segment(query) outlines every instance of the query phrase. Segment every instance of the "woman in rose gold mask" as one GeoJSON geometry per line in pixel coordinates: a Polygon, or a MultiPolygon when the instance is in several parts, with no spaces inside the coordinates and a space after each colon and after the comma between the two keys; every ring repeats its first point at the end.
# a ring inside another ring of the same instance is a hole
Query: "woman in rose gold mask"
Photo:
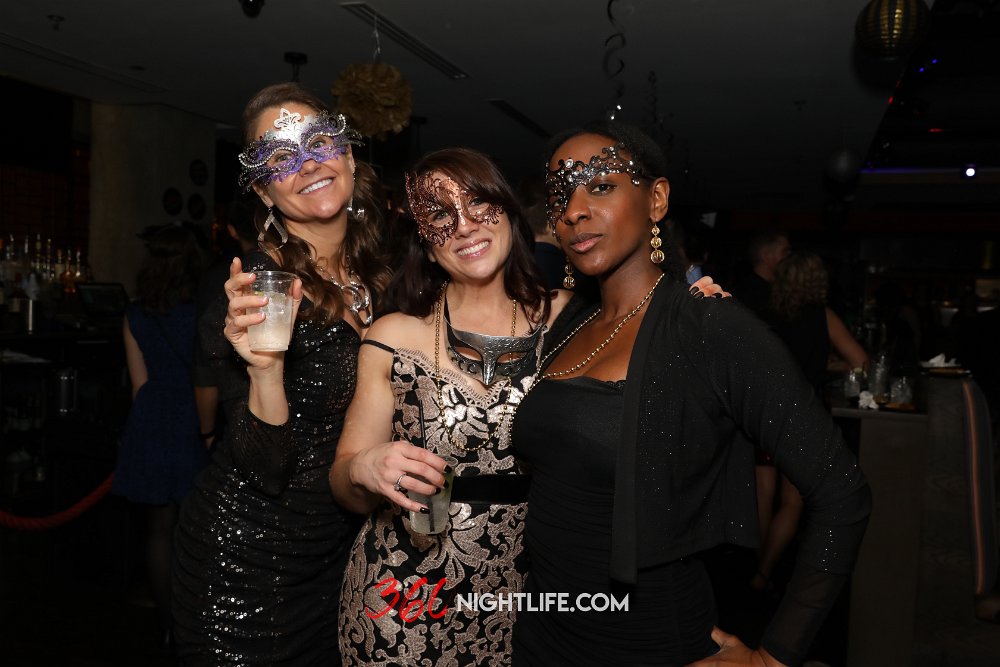
{"type": "Polygon", "coordinates": [[[531,255],[532,234],[509,186],[489,156],[467,149],[447,149],[428,154],[407,175],[407,212],[403,258],[388,291],[399,310],[374,322],[359,355],[358,384],[330,476],[331,489],[341,506],[370,516],[355,543],[344,580],[340,621],[340,648],[346,665],[507,665],[510,661],[514,610],[458,608],[456,596],[520,593],[527,568],[522,538],[529,480],[511,453],[510,419],[533,380],[546,332],[570,298],[568,291],[547,292],[531,255]],[[432,498],[438,492],[452,493],[443,531],[425,535],[416,529],[431,502],[415,499],[415,493],[432,498]],[[442,456],[454,458],[452,470],[442,456]],[[449,489],[445,477],[455,475],[449,489]]]}

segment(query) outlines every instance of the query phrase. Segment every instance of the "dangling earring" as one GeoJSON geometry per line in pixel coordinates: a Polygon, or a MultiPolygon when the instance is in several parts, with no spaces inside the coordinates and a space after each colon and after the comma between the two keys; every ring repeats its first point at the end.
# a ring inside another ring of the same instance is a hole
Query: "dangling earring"
{"type": "Polygon", "coordinates": [[[573,273],[574,268],[570,261],[567,259],[564,269],[565,275],[562,282],[564,288],[571,291],[575,286],[576,282],[573,273]]]}
{"type": "Polygon", "coordinates": [[[286,230],[278,220],[273,211],[273,206],[268,208],[268,215],[266,219],[262,230],[258,236],[258,243],[262,248],[268,228],[273,227],[279,235],[281,239],[281,244],[276,247],[277,250],[284,246],[288,240],[288,234],[286,230]]]}
{"type": "MultiPolygon", "coordinates": [[[[347,210],[350,214],[354,214],[358,217],[364,216],[364,209],[360,207],[355,212],[354,203],[354,192],[352,188],[352,193],[349,202],[347,206],[347,210]]],[[[354,178],[356,170],[356,164],[352,161],[351,167],[352,175],[352,179],[354,178]]]]}
{"type": "Polygon", "coordinates": [[[652,226],[652,237],[650,241],[650,245],[653,249],[650,255],[650,260],[655,264],[659,264],[663,262],[665,258],[665,255],[661,249],[662,240],[659,236],[660,232],[658,225],[654,222],[652,226]]]}

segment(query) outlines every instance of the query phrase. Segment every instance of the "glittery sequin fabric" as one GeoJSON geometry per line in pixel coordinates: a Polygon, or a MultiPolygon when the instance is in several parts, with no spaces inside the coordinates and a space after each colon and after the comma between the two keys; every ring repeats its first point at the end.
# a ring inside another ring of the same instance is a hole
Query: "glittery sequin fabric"
{"type": "MultiPolygon", "coordinates": [[[[356,539],[344,580],[340,622],[340,642],[344,665],[406,665],[421,666],[510,665],[513,611],[488,612],[457,611],[453,598],[457,594],[521,592],[526,565],[521,541],[527,504],[452,503],[450,528],[438,536],[410,533],[408,514],[388,503],[371,516],[356,539]],[[439,619],[426,612],[408,623],[402,620],[398,607],[375,620],[366,611],[381,612],[391,599],[382,598],[377,583],[391,577],[399,581],[404,594],[422,576],[429,580],[415,599],[427,600],[433,587],[442,579],[447,580],[437,597],[448,603],[448,611],[439,619]]],[[[459,374],[446,369],[442,371],[447,428],[454,429],[452,440],[469,448],[469,452],[451,445],[438,419],[438,389],[434,378],[426,369],[434,365],[417,351],[395,350],[390,381],[395,396],[394,437],[459,459],[456,475],[520,473],[509,448],[506,418],[502,414],[508,391],[498,382],[481,395],[459,374]]],[[[529,378],[520,379],[511,401],[518,401],[529,378]]]]}
{"type": "MultiPolygon", "coordinates": [[[[184,665],[338,665],[337,632],[337,606],[346,557],[360,522],[333,502],[327,480],[346,409],[354,393],[359,336],[342,320],[328,327],[298,320],[286,358],[286,389],[292,415],[286,427],[264,424],[247,411],[244,403],[236,409],[237,422],[184,503],[175,541],[174,603],[175,629],[179,662],[184,665]]],[[[246,263],[248,271],[274,267],[268,260],[246,263]]]]}

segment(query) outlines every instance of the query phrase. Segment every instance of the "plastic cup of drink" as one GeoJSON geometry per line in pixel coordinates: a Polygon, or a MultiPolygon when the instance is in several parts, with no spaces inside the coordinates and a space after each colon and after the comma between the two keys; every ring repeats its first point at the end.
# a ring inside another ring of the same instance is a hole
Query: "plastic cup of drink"
{"type": "MultiPolygon", "coordinates": [[[[442,456],[452,471],[444,474],[447,486],[431,496],[427,496],[411,491],[407,494],[409,498],[427,507],[429,513],[410,511],[410,522],[413,532],[424,534],[438,534],[446,529],[450,520],[450,500],[454,477],[458,462],[454,457],[442,456]]],[[[414,478],[426,481],[414,474],[414,478]]]]}
{"type": "Polygon", "coordinates": [[[291,288],[296,276],[292,273],[277,271],[255,271],[256,278],[249,288],[250,293],[256,296],[268,296],[269,300],[265,306],[258,308],[247,308],[248,314],[263,312],[266,316],[263,322],[248,327],[249,343],[251,351],[285,351],[288,347],[292,330],[292,319],[293,301],[291,295],[291,288]]]}

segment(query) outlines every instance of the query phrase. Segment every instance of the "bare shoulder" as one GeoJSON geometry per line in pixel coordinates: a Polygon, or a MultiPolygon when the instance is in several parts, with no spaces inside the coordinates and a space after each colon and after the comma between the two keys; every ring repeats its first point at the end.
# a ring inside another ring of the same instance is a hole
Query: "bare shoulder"
{"type": "Polygon", "coordinates": [[[381,317],[374,322],[366,335],[366,339],[379,342],[395,349],[403,347],[410,348],[414,347],[415,341],[422,339],[430,329],[433,320],[421,318],[396,312],[381,317]]]}

